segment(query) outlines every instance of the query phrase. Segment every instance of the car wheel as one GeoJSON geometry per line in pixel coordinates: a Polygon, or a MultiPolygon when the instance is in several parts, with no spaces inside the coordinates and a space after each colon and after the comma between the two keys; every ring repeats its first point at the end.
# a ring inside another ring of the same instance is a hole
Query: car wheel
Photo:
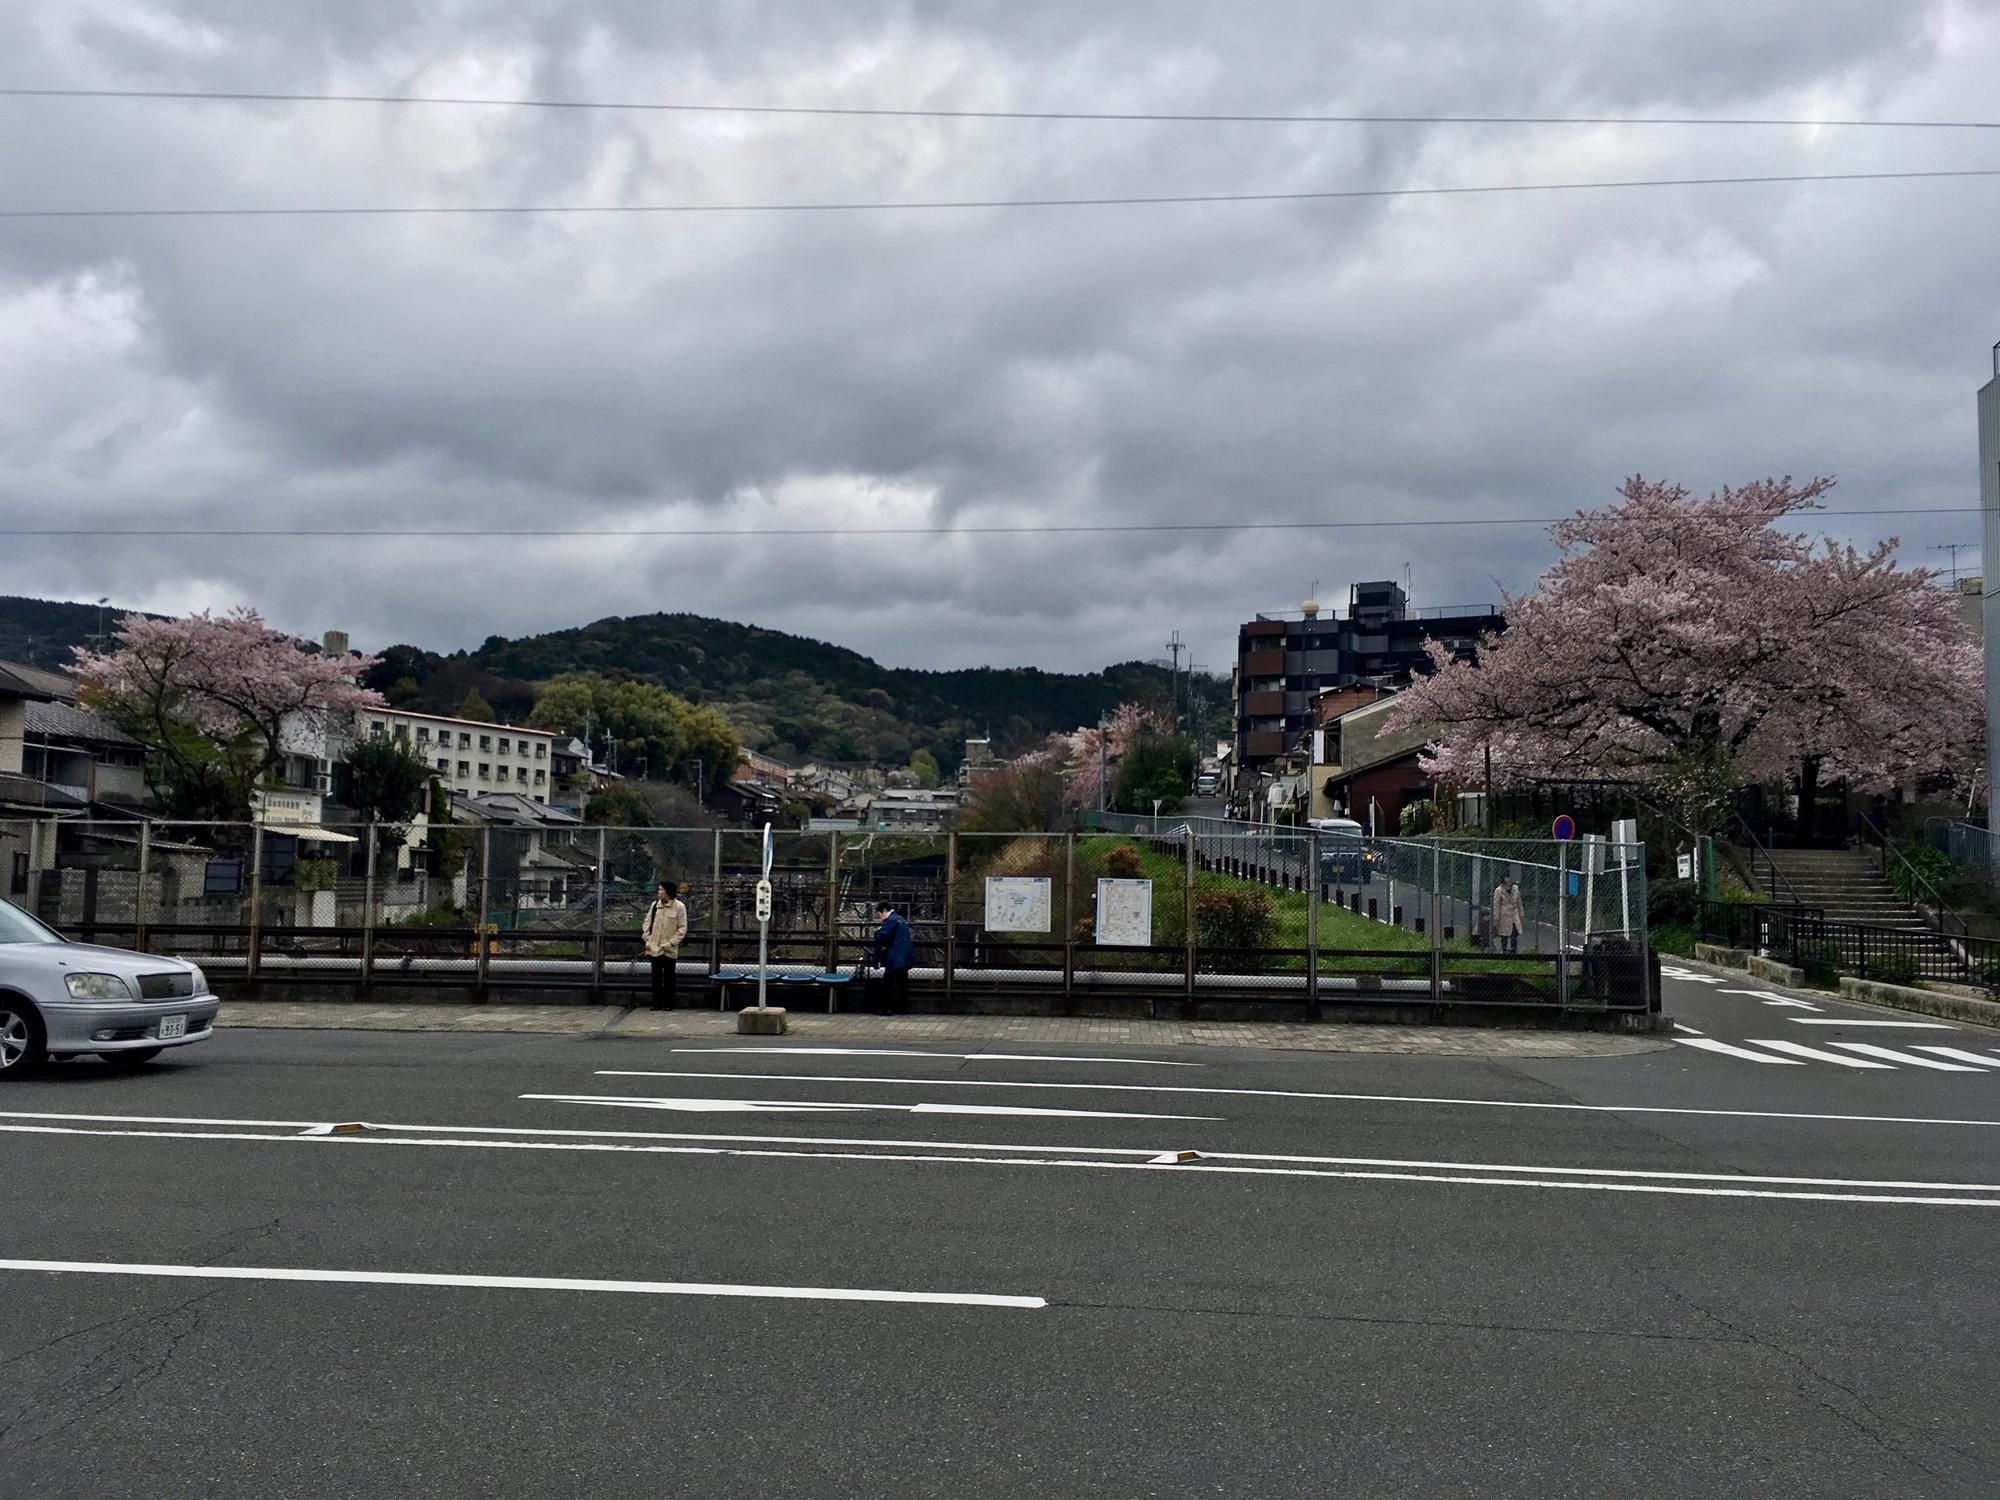
{"type": "Polygon", "coordinates": [[[40,1063],[45,1055],[46,1038],[38,1015],[23,1001],[0,996],[0,1078],[8,1078],[28,1072],[40,1063]]]}
{"type": "Polygon", "coordinates": [[[158,1047],[151,1047],[100,1054],[102,1060],[114,1067],[135,1069],[152,1061],[159,1056],[163,1049],[158,1047]]]}

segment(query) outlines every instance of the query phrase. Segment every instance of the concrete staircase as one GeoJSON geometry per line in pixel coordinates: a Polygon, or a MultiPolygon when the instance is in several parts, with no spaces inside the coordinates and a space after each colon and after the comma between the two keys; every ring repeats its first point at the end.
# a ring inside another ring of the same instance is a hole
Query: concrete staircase
{"type": "Polygon", "coordinates": [[[1862,923],[1914,932],[1934,932],[1910,903],[1902,899],[1876,872],[1872,855],[1862,850],[1754,849],[1749,850],[1758,893],[1766,898],[1820,908],[1827,920],[1862,923]],[[1774,867],[1776,895],[1772,897],[1774,867]]]}

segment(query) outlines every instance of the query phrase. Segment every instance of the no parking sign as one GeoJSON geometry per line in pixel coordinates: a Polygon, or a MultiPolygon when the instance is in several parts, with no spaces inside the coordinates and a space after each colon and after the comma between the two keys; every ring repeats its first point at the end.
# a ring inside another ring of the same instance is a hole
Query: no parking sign
{"type": "Polygon", "coordinates": [[[1559,814],[1554,820],[1552,826],[1552,837],[1558,841],[1570,841],[1576,837],[1576,824],[1569,814],[1559,814]]]}

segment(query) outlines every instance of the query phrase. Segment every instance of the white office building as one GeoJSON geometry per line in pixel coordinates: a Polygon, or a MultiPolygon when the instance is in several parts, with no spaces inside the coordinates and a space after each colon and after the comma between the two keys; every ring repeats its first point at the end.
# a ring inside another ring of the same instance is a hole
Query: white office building
{"type": "Polygon", "coordinates": [[[547,731],[392,709],[362,711],[359,717],[358,733],[370,737],[395,736],[418,759],[431,769],[448,791],[469,796],[510,793],[547,806],[555,789],[554,750],[559,736],[547,731]]]}

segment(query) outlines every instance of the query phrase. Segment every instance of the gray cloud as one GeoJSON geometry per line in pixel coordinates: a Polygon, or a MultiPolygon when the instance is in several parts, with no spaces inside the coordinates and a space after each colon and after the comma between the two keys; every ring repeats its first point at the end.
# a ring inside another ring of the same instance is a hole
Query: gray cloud
{"type": "MultiPolygon", "coordinates": [[[[12,541],[0,548],[0,589],[174,608],[252,600],[286,626],[448,646],[648,609],[686,609],[816,634],[904,663],[1087,666],[1158,649],[1177,627],[1217,666],[1246,613],[1409,568],[1422,602],[1477,602],[1528,584],[1550,556],[1539,531],[1469,525],[1480,516],[1553,514],[1600,499],[1635,469],[1706,486],[1770,472],[1839,472],[1841,506],[1971,504],[1975,491],[1969,394],[1984,377],[2000,207],[1982,182],[1697,189],[1333,204],[666,218],[10,222],[0,234],[0,479],[16,524],[553,527],[1183,523],[1221,518],[1458,521],[1445,529],[927,538],[399,541],[12,541]]],[[[990,3],[662,3],[270,6],[243,0],[26,0],[0,16],[0,43],[23,83],[1014,108],[1979,116],[2000,51],[2000,8],[1983,0],[1629,4],[1114,3],[1091,7],[990,3]]],[[[315,106],[1,101],[0,205],[745,202],[1191,192],[2000,165],[1994,144],[1962,135],[1822,131],[934,122],[315,106]]],[[[1846,522],[1859,538],[1902,531],[1911,561],[1975,532],[1969,516],[1846,522]]]]}

